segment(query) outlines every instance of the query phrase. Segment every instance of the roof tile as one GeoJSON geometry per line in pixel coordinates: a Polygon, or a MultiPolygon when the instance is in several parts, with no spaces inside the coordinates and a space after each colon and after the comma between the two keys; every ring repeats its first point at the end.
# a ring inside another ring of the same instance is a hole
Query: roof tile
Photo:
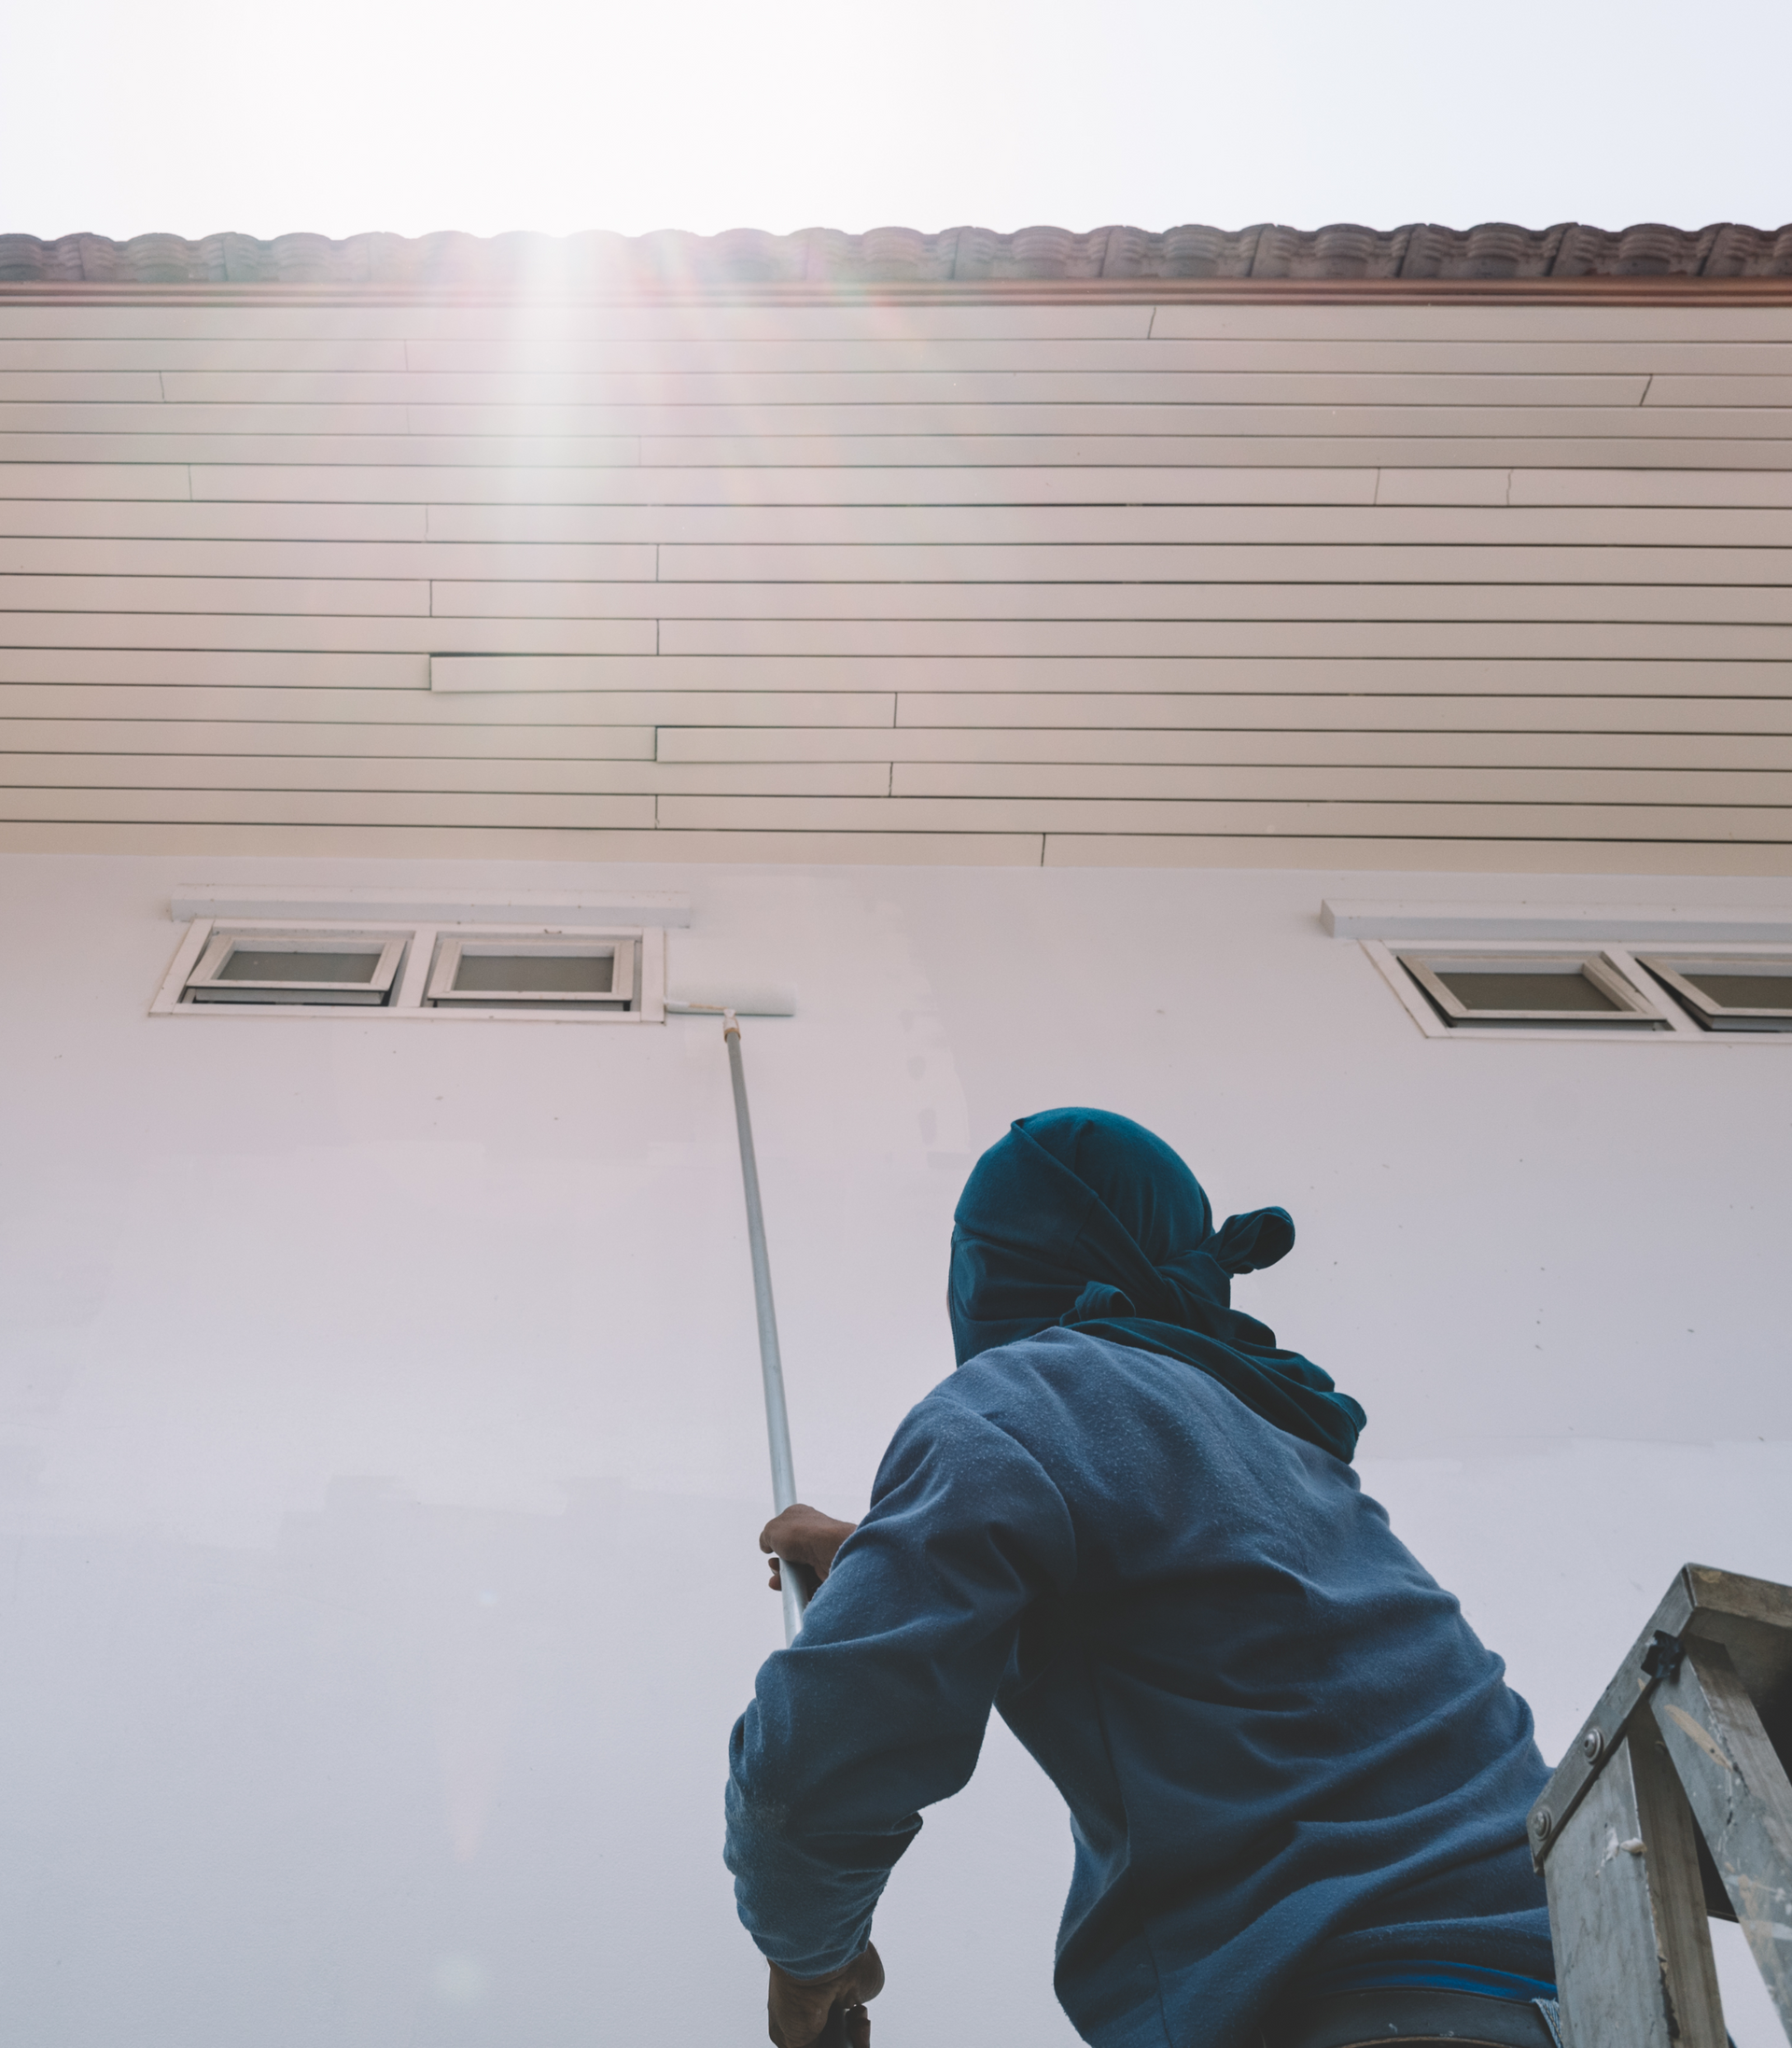
{"type": "Polygon", "coordinates": [[[959,284],[995,281],[1187,278],[1323,280],[1792,276],[1792,224],[1771,231],[1728,222],[1690,231],[1649,222],[1612,231],[1570,222],[1538,230],[1491,221],[1462,231],[1423,222],[1383,231],[1343,222],[1307,231],[1273,224],[1228,231],[1191,223],[1158,233],[1119,225],[1082,233],[1041,225],[1004,234],[970,225],[931,233],[892,226],[856,235],[821,228],[781,236],[745,228],[706,237],[669,229],[633,238],[599,231],[573,235],[438,233],[415,238],[371,232],[339,240],[296,232],[267,241],[228,232],[191,241],[153,232],[120,243],[86,233],[45,241],[24,234],[0,234],[0,283],[152,285],[260,284],[616,289],[751,284],[959,284]]]}

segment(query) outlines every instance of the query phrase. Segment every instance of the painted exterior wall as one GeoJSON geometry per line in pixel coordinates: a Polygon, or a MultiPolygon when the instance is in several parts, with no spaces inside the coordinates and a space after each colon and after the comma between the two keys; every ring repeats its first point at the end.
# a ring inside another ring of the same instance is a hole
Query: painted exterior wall
{"type": "Polygon", "coordinates": [[[1100,864],[1211,863],[1780,873],[1788,866],[1792,307],[1170,304],[736,307],[49,304],[0,304],[0,843],[15,848],[1100,864]]]}
{"type": "MultiPolygon", "coordinates": [[[[636,1030],[145,1017],[177,938],[166,905],[176,882],[237,880],[591,887],[617,877],[591,867],[10,855],[0,865],[5,1110],[0,1372],[0,1965],[10,2038],[41,2048],[509,2048],[660,2038],[754,2041],[763,1983],[718,1860],[725,1737],[779,1625],[753,1546],[768,1494],[726,1065],[713,1023],[636,1030]]],[[[1513,877],[720,865],[626,871],[628,884],[690,889],[697,919],[672,938],[675,970],[794,979],[800,1016],[749,1027],[747,1044],[804,1493],[852,1515],[895,1421],[951,1364],[942,1297],[950,1212],[970,1160],[1017,1113],[1087,1101],[1140,1116],[1184,1148],[1224,1210],[1283,1201],[1300,1227],[1295,1254],[1239,1295],[1365,1402],[1365,1481],[1512,1666],[1554,1760],[1679,1563],[1688,1558],[1792,1580],[1792,1386],[1784,1309],[1792,1044],[1435,1044],[1420,1035],[1359,948],[1321,933],[1321,893],[1512,896],[1513,877]]],[[[1070,1842],[1057,1797],[998,1726],[970,1791],[931,1817],[879,1919],[892,1985],[875,2016],[881,2048],[1069,2040],[1048,1978],[1070,1842]]],[[[1553,878],[1522,885],[1539,898],[1659,901],[1660,881],[1553,878]]],[[[1673,885],[1678,901],[1788,905],[1785,883],[1718,878],[1673,885]]],[[[1769,2048],[1774,2022],[1733,1970],[1730,2022],[1742,2048],[1769,2048]]]]}

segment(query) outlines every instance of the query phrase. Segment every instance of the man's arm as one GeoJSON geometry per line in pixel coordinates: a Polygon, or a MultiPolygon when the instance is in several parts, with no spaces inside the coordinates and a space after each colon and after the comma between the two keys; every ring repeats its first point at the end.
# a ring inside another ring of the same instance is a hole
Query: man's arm
{"type": "Polygon", "coordinates": [[[835,1554],[856,1525],[833,1519],[803,1503],[796,1503],[775,1517],[761,1533],[758,1546],[770,1559],[770,1590],[781,1591],[780,1563],[786,1560],[809,1569],[818,1584],[828,1578],[835,1554]]]}
{"type": "Polygon", "coordinates": [[[960,1789],[973,1770],[991,1705],[1028,1604],[1074,1576],[1074,1536],[1062,1497],[1035,1459],[988,1419],[936,1394],[910,1414],[887,1454],[866,1518],[842,1545],[794,1646],[769,1658],[731,1744],[727,1855],[742,1920],[769,1960],[796,1980],[820,1979],[842,1970],[867,1948],[872,1912],[891,1868],[920,1827],[919,1809],[960,1789]]]}

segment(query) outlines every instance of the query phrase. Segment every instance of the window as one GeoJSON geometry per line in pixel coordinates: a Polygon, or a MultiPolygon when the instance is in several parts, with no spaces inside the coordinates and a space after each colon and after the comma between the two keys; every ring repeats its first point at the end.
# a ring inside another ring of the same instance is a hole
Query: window
{"type": "Polygon", "coordinates": [[[1566,952],[1428,951],[1401,951],[1396,957],[1449,1028],[1584,1030],[1589,1027],[1651,1031],[1671,1030],[1669,1019],[1643,989],[1630,982],[1602,953],[1583,949],[1566,952]]]}
{"type": "Polygon", "coordinates": [[[1792,1041],[1792,948],[1760,947],[1654,949],[1637,955],[1621,945],[1526,944],[1514,940],[1391,946],[1365,938],[1361,944],[1422,1033],[1434,1039],[1569,1038],[1584,1041],[1651,1040],[1682,1044],[1792,1041]]]}
{"type": "Polygon", "coordinates": [[[199,917],[189,924],[149,1012],[155,1016],[311,1018],[347,1016],[366,1020],[497,1019],[629,1024],[664,1022],[665,933],[659,925],[609,930],[535,924],[274,920],[199,917]]]}
{"type": "Polygon", "coordinates": [[[1665,904],[1566,902],[1546,898],[1530,901],[1428,901],[1418,899],[1324,899],[1319,922],[1335,939],[1359,944],[1421,1032],[1432,1040],[1526,1040],[1792,1047],[1792,905],[1753,907],[1687,902],[1665,904]]]}
{"type": "Polygon", "coordinates": [[[634,942],[628,939],[600,938],[520,940],[512,937],[472,938],[444,935],[439,942],[425,998],[429,1004],[460,1004],[483,1007],[627,1010],[634,993],[634,942]]]}
{"type": "Polygon", "coordinates": [[[302,936],[217,932],[213,934],[184,985],[188,999],[194,1003],[326,1004],[365,1007],[381,1006],[388,1003],[405,949],[404,938],[375,935],[302,936]]]}
{"type": "Polygon", "coordinates": [[[1702,1030],[1718,1032],[1792,1032],[1792,955],[1769,956],[1715,953],[1686,955],[1650,953],[1638,956],[1640,964],[1661,984],[1702,1030]]]}
{"type": "Polygon", "coordinates": [[[1458,943],[1389,945],[1364,938],[1362,946],[1421,1031],[1432,1039],[1623,1041],[1701,1042],[1704,1036],[1660,984],[1621,946],[1494,939],[1458,943]]]}

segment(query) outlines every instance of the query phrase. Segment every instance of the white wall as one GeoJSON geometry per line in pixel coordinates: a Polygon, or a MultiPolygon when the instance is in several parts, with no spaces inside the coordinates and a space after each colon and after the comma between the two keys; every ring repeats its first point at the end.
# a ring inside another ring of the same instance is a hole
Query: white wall
{"type": "MultiPolygon", "coordinates": [[[[753,1545],[768,1492],[725,1061],[712,1023],[614,1029],[145,1017],[176,939],[166,901],[176,881],[256,878],[593,884],[592,868],[14,855],[0,863],[5,1172],[0,1175],[0,1963],[14,2039],[39,2048],[543,2048],[620,2039],[759,2040],[761,1977],[718,1860],[725,1736],[779,1624],[753,1545]]],[[[697,922],[672,939],[674,975],[740,964],[796,981],[802,1015],[749,1027],[747,1044],[805,1494],[851,1515],[897,1417],[951,1366],[942,1297],[950,1212],[970,1160],[1015,1114],[1081,1101],[1135,1115],[1183,1147],[1224,1210],[1283,1201],[1300,1225],[1295,1255],[1239,1295],[1365,1402],[1365,1479],[1513,1668],[1553,1760],[1684,1558],[1792,1579],[1792,1386],[1783,1311],[1792,1045],[1436,1044],[1421,1037],[1361,952],[1319,932],[1321,893],[1393,893],[1386,875],[728,867],[627,872],[693,891],[697,922]]],[[[1056,1796],[999,1729],[972,1791],[931,1818],[879,1920],[892,1986],[877,2011],[881,2047],[1071,2039],[1049,1994],[1050,1950],[1070,1845],[1056,1796]]],[[[1659,901],[1661,882],[1531,878],[1529,894],[1659,901]]],[[[1783,882],[1673,883],[1675,900],[1792,902],[1783,882]]],[[[1410,894],[1510,896],[1507,878],[1404,880],[1410,894]]],[[[1772,2021],[1739,1996],[1731,2016],[1742,2048],[1768,2048],[1772,2021]]]]}

